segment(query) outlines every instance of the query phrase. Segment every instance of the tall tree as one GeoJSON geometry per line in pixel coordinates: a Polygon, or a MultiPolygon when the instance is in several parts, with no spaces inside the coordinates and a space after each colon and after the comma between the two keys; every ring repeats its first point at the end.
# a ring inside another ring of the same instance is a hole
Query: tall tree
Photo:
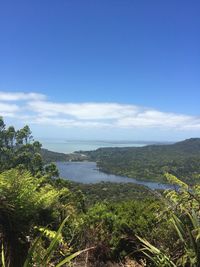
{"type": "Polygon", "coordinates": [[[39,172],[43,173],[44,171],[42,158],[40,154],[41,149],[41,145],[38,141],[34,141],[29,126],[24,126],[23,128],[16,131],[13,126],[9,126],[7,129],[2,117],[0,117],[0,172],[13,168],[17,167],[24,168],[30,171],[34,175],[39,173],[39,172]]]}

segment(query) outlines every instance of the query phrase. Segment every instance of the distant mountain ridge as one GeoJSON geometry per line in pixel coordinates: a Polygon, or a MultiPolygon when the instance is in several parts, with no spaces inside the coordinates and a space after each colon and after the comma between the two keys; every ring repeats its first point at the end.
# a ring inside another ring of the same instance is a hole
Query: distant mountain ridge
{"type": "Polygon", "coordinates": [[[182,151],[187,152],[195,153],[199,153],[200,151],[200,138],[189,138],[191,139],[187,139],[183,141],[178,142],[172,145],[178,149],[182,149],[182,151]]]}
{"type": "Polygon", "coordinates": [[[100,148],[94,151],[90,151],[84,152],[91,161],[96,161],[100,169],[105,172],[110,173],[127,176],[129,177],[162,182],[165,180],[164,173],[169,172],[188,182],[195,181],[200,182],[200,138],[192,138],[172,144],[160,145],[150,145],[142,147],[104,148],[100,148]]]}
{"type": "MultiPolygon", "coordinates": [[[[190,155],[195,154],[200,154],[200,138],[191,138],[189,139],[188,139],[171,144],[157,144],[149,145],[141,147],[111,147],[99,148],[96,150],[95,151],[100,151],[98,150],[104,151],[108,150],[111,151],[113,151],[112,150],[117,152],[120,151],[122,152],[130,150],[131,151],[138,151],[136,152],[143,151],[152,151],[150,152],[157,151],[165,151],[179,153],[190,153],[190,155]]],[[[91,153],[94,152],[94,151],[91,151],[91,153]]],[[[85,151],[82,152],[85,153],[85,151]]]]}

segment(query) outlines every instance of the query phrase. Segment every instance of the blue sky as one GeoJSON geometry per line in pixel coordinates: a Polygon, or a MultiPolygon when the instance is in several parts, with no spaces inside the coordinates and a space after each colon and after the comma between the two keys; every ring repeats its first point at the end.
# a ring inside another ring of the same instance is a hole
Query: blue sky
{"type": "Polygon", "coordinates": [[[172,0],[165,1],[155,0],[108,0],[78,0],[41,0],[19,1],[1,0],[0,6],[0,111],[7,123],[11,123],[19,127],[25,123],[29,123],[36,137],[45,137],[97,139],[176,140],[200,135],[200,18],[199,14],[200,6],[200,1],[172,0]]]}

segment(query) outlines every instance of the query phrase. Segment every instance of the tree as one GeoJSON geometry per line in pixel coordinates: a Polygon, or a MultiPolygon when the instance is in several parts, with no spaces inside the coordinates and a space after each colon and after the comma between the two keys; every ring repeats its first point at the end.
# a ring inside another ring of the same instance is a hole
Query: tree
{"type": "Polygon", "coordinates": [[[54,178],[59,176],[59,173],[56,165],[54,164],[56,163],[51,163],[47,165],[46,164],[45,169],[46,175],[51,178],[54,178]]]}
{"type": "Polygon", "coordinates": [[[61,201],[62,197],[69,194],[69,190],[66,188],[61,190],[57,190],[52,186],[45,182],[44,178],[37,179],[31,176],[30,172],[17,170],[18,169],[12,169],[0,174],[0,239],[4,246],[8,266],[13,267],[21,267],[27,255],[30,246],[31,230],[36,225],[43,226],[56,221],[60,218],[61,210],[67,209],[66,205],[61,201]]]}
{"type": "Polygon", "coordinates": [[[28,170],[34,175],[39,173],[44,174],[43,162],[42,158],[40,154],[41,150],[41,144],[37,141],[33,141],[33,137],[32,137],[30,128],[27,125],[20,129],[16,131],[14,127],[10,125],[7,130],[2,117],[0,117],[0,173],[11,168],[19,167],[19,168],[28,170]]]}

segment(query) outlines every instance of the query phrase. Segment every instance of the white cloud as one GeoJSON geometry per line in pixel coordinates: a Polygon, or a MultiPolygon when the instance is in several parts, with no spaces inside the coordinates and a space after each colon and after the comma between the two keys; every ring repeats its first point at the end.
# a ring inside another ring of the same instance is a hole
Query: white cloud
{"type": "Polygon", "coordinates": [[[70,128],[75,127],[87,128],[94,127],[109,127],[110,125],[106,123],[101,122],[89,121],[82,121],[70,119],[67,119],[56,117],[51,118],[47,117],[39,117],[32,120],[32,123],[37,124],[46,125],[50,125],[54,126],[70,128]]]}
{"type": "Polygon", "coordinates": [[[0,101],[0,112],[18,112],[20,110],[19,106],[15,105],[17,104],[13,104],[1,103],[0,101]]]}
{"type": "Polygon", "coordinates": [[[126,116],[134,116],[138,111],[138,107],[129,105],[125,105],[114,103],[82,103],[78,104],[74,103],[66,103],[62,104],[43,101],[35,101],[33,102],[29,102],[28,105],[31,110],[46,116],[56,116],[60,114],[63,115],[71,116],[78,119],[83,120],[95,120],[116,119],[126,116]]]}
{"type": "Polygon", "coordinates": [[[8,93],[0,92],[0,115],[7,117],[14,117],[19,120],[23,120],[27,123],[31,124],[46,125],[51,125],[56,127],[75,128],[73,127],[86,128],[112,128],[116,129],[127,128],[140,128],[142,129],[149,128],[185,130],[200,130],[200,116],[190,116],[186,114],[179,114],[167,112],[164,112],[150,108],[133,105],[114,103],[59,103],[46,101],[47,97],[43,94],[29,93],[8,93]],[[12,104],[8,104],[8,101],[12,101],[12,104]]]}
{"type": "Polygon", "coordinates": [[[5,117],[15,117],[15,115],[20,109],[16,104],[12,104],[2,103],[0,101],[0,116],[5,117]]]}
{"type": "Polygon", "coordinates": [[[45,95],[31,92],[30,93],[16,92],[6,92],[0,91],[0,101],[14,101],[31,100],[43,100],[47,97],[45,95]]]}
{"type": "Polygon", "coordinates": [[[155,110],[150,109],[142,112],[140,112],[134,117],[130,117],[122,118],[124,119],[118,121],[117,125],[120,127],[152,127],[173,128],[177,128],[184,129],[187,124],[188,127],[194,127],[195,124],[197,128],[199,128],[200,118],[196,118],[191,116],[180,114],[170,113],[166,113],[155,110]]]}

